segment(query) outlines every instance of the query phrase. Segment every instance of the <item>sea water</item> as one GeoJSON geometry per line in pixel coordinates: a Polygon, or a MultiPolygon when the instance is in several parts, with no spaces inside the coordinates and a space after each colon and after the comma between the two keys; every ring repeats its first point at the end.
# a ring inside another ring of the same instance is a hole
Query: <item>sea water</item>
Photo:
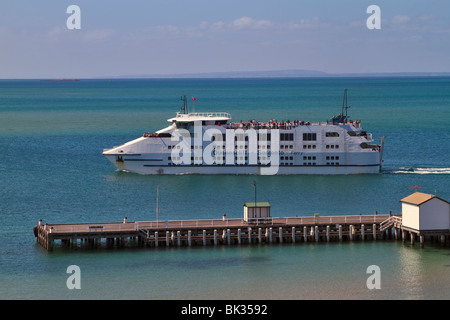
{"type": "Polygon", "coordinates": [[[417,190],[450,200],[450,78],[322,78],[300,79],[118,79],[67,81],[32,80],[0,80],[0,176],[2,184],[0,207],[0,299],[380,299],[450,299],[450,249],[427,243],[424,248],[392,241],[327,243],[304,243],[273,245],[143,249],[69,250],[57,248],[49,254],[36,244],[33,229],[40,218],[46,223],[115,222],[127,217],[129,221],[156,220],[156,188],[159,188],[159,220],[203,219],[240,218],[243,214],[243,203],[254,199],[253,181],[257,181],[257,200],[270,202],[272,217],[331,215],[401,213],[399,200],[417,190]],[[361,119],[362,127],[373,135],[376,142],[386,136],[382,174],[374,175],[336,176],[233,176],[209,175],[145,176],[119,171],[101,154],[103,150],[165,127],[182,105],[180,96],[187,95],[191,112],[218,111],[230,112],[234,120],[287,120],[324,121],[341,112],[344,88],[348,90],[349,115],[351,120],[361,119]],[[81,289],[69,290],[67,267],[75,264],[81,269],[81,289]],[[373,264],[380,268],[381,289],[369,289],[367,268],[373,264]]]}

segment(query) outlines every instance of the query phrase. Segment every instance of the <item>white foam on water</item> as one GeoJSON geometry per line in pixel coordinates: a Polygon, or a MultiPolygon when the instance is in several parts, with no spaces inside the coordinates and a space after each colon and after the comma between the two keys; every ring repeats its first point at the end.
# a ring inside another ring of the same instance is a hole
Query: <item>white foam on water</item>
{"type": "Polygon", "coordinates": [[[450,168],[415,168],[399,167],[401,168],[391,169],[390,171],[388,168],[385,172],[389,174],[450,174],[450,168]]]}

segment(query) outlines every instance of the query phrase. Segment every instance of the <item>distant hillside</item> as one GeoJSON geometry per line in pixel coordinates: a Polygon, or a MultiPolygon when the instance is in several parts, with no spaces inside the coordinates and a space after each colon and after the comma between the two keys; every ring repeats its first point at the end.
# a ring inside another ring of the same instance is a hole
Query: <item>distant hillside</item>
{"type": "Polygon", "coordinates": [[[325,77],[329,75],[325,72],[310,70],[278,70],[276,71],[243,71],[221,72],[197,73],[171,74],[165,75],[161,74],[149,75],[136,75],[118,76],[121,78],[260,78],[283,77],[325,77]]]}
{"type": "Polygon", "coordinates": [[[450,72],[407,72],[385,73],[343,73],[335,74],[312,70],[277,70],[273,71],[243,71],[221,72],[199,73],[167,74],[139,75],[125,75],[114,77],[115,78],[195,78],[290,78],[313,77],[419,77],[450,76],[450,72]]]}

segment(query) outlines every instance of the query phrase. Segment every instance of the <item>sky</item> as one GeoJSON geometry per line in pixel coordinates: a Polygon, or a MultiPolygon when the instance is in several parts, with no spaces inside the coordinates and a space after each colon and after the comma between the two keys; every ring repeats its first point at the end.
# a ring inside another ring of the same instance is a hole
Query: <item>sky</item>
{"type": "Polygon", "coordinates": [[[450,72],[450,1],[446,0],[369,0],[129,0],[125,1],[107,0],[3,0],[0,4],[0,79],[29,78],[85,78],[219,72],[289,70],[315,70],[333,74],[344,73],[416,72],[450,72]],[[72,14],[65,12],[71,4],[80,7],[80,29],[69,29],[66,25],[72,14]],[[366,11],[371,4],[380,7],[380,29],[368,29],[366,21],[373,14],[366,11]]]}

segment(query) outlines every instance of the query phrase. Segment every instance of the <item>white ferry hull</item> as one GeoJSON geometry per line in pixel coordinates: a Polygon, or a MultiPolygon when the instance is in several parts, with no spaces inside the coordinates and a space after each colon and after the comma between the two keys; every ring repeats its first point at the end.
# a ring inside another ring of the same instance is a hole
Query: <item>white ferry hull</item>
{"type": "Polygon", "coordinates": [[[270,167],[269,175],[346,175],[369,174],[378,174],[380,171],[380,164],[362,165],[350,165],[328,166],[324,165],[308,166],[298,165],[273,167],[254,165],[202,165],[198,166],[182,165],[177,166],[165,165],[156,165],[149,163],[138,161],[132,161],[116,162],[115,156],[106,156],[116,167],[118,171],[131,172],[143,175],[175,175],[179,174],[212,175],[265,175],[264,169],[268,170],[270,167]]]}

